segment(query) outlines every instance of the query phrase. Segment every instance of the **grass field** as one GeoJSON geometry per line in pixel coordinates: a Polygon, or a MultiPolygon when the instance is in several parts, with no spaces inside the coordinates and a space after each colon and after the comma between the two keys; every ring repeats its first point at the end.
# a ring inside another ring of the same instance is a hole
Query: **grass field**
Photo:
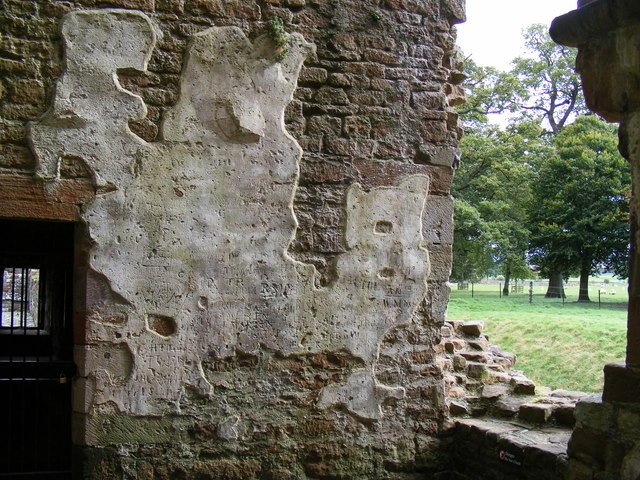
{"type": "MultiPolygon", "coordinates": [[[[627,298],[625,289],[621,286],[616,287],[616,295],[601,295],[601,306],[598,306],[598,284],[594,283],[590,295],[593,302],[589,304],[574,302],[577,297],[577,287],[567,287],[567,301],[544,298],[544,288],[535,285],[531,304],[529,303],[528,284],[522,293],[500,298],[498,285],[475,284],[472,298],[470,290],[458,290],[453,284],[447,315],[448,319],[483,321],[490,341],[517,355],[516,369],[521,370],[539,386],[593,392],[601,391],[603,381],[602,368],[605,363],[624,361],[626,338],[626,312],[627,298]]],[[[607,292],[614,287],[607,285],[607,292]]]]}

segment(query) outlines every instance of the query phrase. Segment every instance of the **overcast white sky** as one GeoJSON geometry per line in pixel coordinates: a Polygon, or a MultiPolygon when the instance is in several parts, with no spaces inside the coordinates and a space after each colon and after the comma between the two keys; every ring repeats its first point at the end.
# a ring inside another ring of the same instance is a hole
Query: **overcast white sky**
{"type": "Polygon", "coordinates": [[[510,66],[510,61],[521,54],[523,49],[521,30],[535,23],[541,23],[549,25],[554,18],[577,8],[577,0],[467,0],[467,23],[457,25],[458,33],[458,43],[466,56],[471,56],[477,64],[484,66],[493,66],[503,70],[508,70],[510,66]]]}

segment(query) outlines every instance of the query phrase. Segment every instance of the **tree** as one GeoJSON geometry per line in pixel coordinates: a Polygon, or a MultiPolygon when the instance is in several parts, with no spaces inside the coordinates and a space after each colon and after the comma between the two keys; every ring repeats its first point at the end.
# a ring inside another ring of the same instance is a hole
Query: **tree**
{"type": "Polygon", "coordinates": [[[492,264],[486,236],[487,230],[487,225],[475,207],[464,200],[456,198],[454,202],[454,214],[455,222],[453,247],[454,251],[451,279],[457,282],[476,281],[483,277],[492,264]]]}
{"type": "Polygon", "coordinates": [[[464,84],[467,98],[465,103],[456,108],[462,120],[466,131],[479,133],[486,128],[489,122],[489,115],[495,114],[497,115],[517,111],[519,107],[515,99],[526,95],[525,88],[517,77],[510,73],[500,71],[492,67],[485,67],[477,65],[472,59],[466,59],[464,68],[467,78],[464,84]]]}
{"type": "Polygon", "coordinates": [[[550,148],[541,135],[541,129],[535,123],[525,122],[501,130],[496,128],[484,128],[480,132],[466,135],[461,142],[463,162],[454,179],[452,191],[455,198],[454,261],[452,279],[469,279],[468,275],[473,272],[476,277],[483,277],[490,269],[499,270],[504,276],[504,294],[509,295],[509,283],[512,278],[529,278],[531,272],[526,262],[529,234],[527,227],[527,207],[530,202],[530,185],[536,174],[537,166],[550,148]]]}
{"type": "Polygon", "coordinates": [[[558,154],[548,157],[541,166],[538,179],[533,186],[529,217],[531,222],[531,261],[539,266],[542,273],[549,275],[554,272],[579,273],[580,277],[579,301],[589,301],[588,286],[589,275],[602,268],[612,269],[617,275],[627,277],[623,266],[628,255],[629,241],[629,208],[628,204],[630,179],[629,166],[617,151],[616,128],[593,116],[579,116],[574,123],[565,127],[555,138],[554,143],[558,154]]]}
{"type": "Polygon", "coordinates": [[[510,75],[518,79],[521,87],[514,91],[518,95],[514,100],[518,105],[518,109],[525,118],[537,120],[548,126],[553,134],[557,134],[578,114],[589,112],[583,98],[580,79],[574,68],[576,57],[576,49],[562,46],[552,41],[547,31],[547,26],[535,23],[524,32],[526,55],[515,59],[510,75]]]}
{"type": "MultiPolygon", "coordinates": [[[[532,25],[525,33],[526,54],[514,60],[512,69],[507,73],[468,62],[465,68],[468,79],[465,85],[468,99],[467,103],[458,109],[467,132],[461,143],[462,161],[452,188],[457,203],[465,202],[465,214],[475,209],[476,226],[481,233],[474,235],[456,235],[454,242],[454,255],[474,251],[476,270],[490,263],[500,268],[506,280],[504,290],[508,294],[510,275],[526,275],[527,251],[529,236],[526,204],[529,200],[531,184],[535,179],[543,157],[554,156],[552,140],[579,112],[586,111],[578,77],[573,70],[575,50],[557,45],[549,38],[544,25],[532,25]],[[488,116],[496,113],[509,113],[510,125],[504,130],[488,125],[488,116]],[[490,257],[491,262],[479,259],[482,255],[490,257]]],[[[544,268],[540,272],[549,279],[549,291],[553,290],[557,281],[562,287],[562,277],[569,272],[544,268]]],[[[454,229],[468,231],[468,221],[471,217],[467,215],[464,227],[455,218],[454,229]]],[[[454,260],[454,275],[460,274],[457,267],[465,263],[454,260]]],[[[549,262],[547,266],[560,268],[561,262],[549,262]]],[[[462,207],[458,206],[456,212],[461,215],[462,207]]]]}
{"type": "MultiPolygon", "coordinates": [[[[588,113],[583,96],[579,77],[574,70],[576,49],[561,46],[552,41],[544,24],[534,24],[524,32],[526,55],[515,59],[511,74],[517,77],[523,85],[525,94],[519,95],[517,99],[522,117],[536,120],[550,129],[551,136],[557,135],[574,117],[582,113],[588,113]]],[[[540,274],[549,279],[546,296],[564,297],[563,278],[571,272],[541,269],[540,274]]]]}
{"type": "Polygon", "coordinates": [[[574,70],[577,49],[561,46],[552,41],[544,24],[533,24],[523,32],[525,43],[525,54],[513,60],[511,70],[507,72],[500,71],[492,67],[483,67],[468,59],[465,65],[467,102],[457,109],[465,125],[465,129],[475,129],[480,125],[486,125],[490,114],[516,114],[513,121],[531,120],[540,123],[553,134],[558,133],[579,114],[588,113],[582,93],[580,78],[574,70]]]}

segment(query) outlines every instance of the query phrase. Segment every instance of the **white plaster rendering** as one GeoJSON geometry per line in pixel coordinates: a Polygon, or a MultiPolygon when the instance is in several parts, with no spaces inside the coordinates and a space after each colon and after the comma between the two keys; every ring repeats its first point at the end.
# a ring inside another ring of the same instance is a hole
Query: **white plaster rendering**
{"type": "MultiPolygon", "coordinates": [[[[50,113],[30,130],[40,175],[55,184],[60,157],[69,153],[83,158],[103,190],[82,212],[91,238],[90,267],[94,275],[109,285],[115,302],[89,312],[88,347],[77,352],[94,406],[109,403],[126,412],[141,415],[178,411],[187,388],[207,398],[227,379],[204,372],[204,361],[257,352],[263,347],[287,356],[340,351],[358,359],[362,366],[344,384],[327,386],[319,396],[318,407],[341,405],[363,418],[380,418],[384,399],[403,396],[403,387],[379,385],[374,375],[381,339],[391,329],[408,323],[425,294],[429,268],[428,253],[423,247],[422,220],[429,184],[427,176],[409,176],[398,185],[364,190],[356,183],[349,189],[346,201],[348,251],[337,260],[337,279],[325,288],[314,287],[314,267],[294,261],[286,252],[297,231],[292,204],[297,186],[301,148],[284,128],[284,109],[292,97],[303,61],[314,48],[298,35],[290,35],[286,58],[276,61],[276,48],[268,37],[260,37],[252,44],[237,27],[213,27],[193,36],[181,80],[181,97],[162,123],[162,142],[147,144],[128,131],[127,120],[144,117],[144,106],[140,98],[120,88],[114,73],[118,67],[144,70],[156,37],[150,21],[143,13],[106,10],[68,14],[62,25],[68,63],[50,113]],[[105,36],[114,27],[136,52],[105,36]],[[83,49],[100,53],[101,60],[90,55],[78,56],[78,36],[83,36],[83,49]],[[109,321],[116,311],[120,322],[109,321]]],[[[221,438],[236,439],[239,419],[229,411],[229,421],[221,427],[221,438]]]]}
{"type": "Polygon", "coordinates": [[[75,156],[83,159],[92,173],[97,186],[106,188],[122,182],[123,178],[131,175],[131,169],[145,143],[131,132],[128,126],[129,120],[140,120],[147,115],[146,106],[140,97],[122,88],[117,79],[117,70],[125,67],[145,71],[157,38],[149,17],[137,12],[107,9],[99,11],[84,11],[72,12],[64,17],[61,28],[65,51],[65,70],[57,84],[53,105],[42,120],[33,125],[30,132],[32,146],[37,160],[36,174],[48,180],[57,179],[63,156],[75,156]]]}
{"type": "Polygon", "coordinates": [[[302,345],[310,351],[347,351],[364,361],[367,370],[352,373],[347,386],[325,388],[320,400],[320,405],[343,404],[351,411],[365,418],[381,418],[380,405],[386,397],[401,397],[405,393],[401,387],[389,388],[377,384],[374,371],[380,344],[385,333],[395,327],[408,324],[416,308],[426,293],[426,278],[429,272],[428,252],[423,248],[422,219],[428,185],[428,177],[415,175],[405,179],[399,187],[377,187],[366,193],[355,183],[348,191],[346,204],[347,214],[346,236],[348,251],[340,256],[336,269],[338,280],[327,288],[313,291],[312,309],[304,313],[304,328],[302,345]]]}

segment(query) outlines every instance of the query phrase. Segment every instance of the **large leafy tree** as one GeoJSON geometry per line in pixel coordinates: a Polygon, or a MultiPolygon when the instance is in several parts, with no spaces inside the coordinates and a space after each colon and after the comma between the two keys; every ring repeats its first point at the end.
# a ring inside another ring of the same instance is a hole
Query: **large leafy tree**
{"type": "MultiPolygon", "coordinates": [[[[524,89],[519,91],[516,99],[521,117],[537,120],[548,130],[550,138],[556,135],[579,114],[588,113],[582,93],[579,76],[574,70],[576,50],[556,44],[549,36],[545,25],[535,23],[524,32],[526,54],[514,60],[511,75],[517,77],[524,89]]],[[[550,262],[555,268],[541,269],[541,275],[549,279],[547,296],[564,297],[563,278],[574,272],[560,270],[561,264],[550,262]]],[[[548,255],[557,255],[549,250],[548,255]]]]}
{"type": "Polygon", "coordinates": [[[558,133],[579,114],[588,112],[583,97],[579,76],[574,70],[576,50],[572,48],[561,46],[552,41],[547,31],[547,26],[540,24],[533,24],[524,33],[526,55],[514,59],[510,76],[518,78],[520,87],[517,91],[518,96],[514,101],[518,103],[518,109],[525,117],[539,121],[554,134],[558,133]]]}
{"type": "Polygon", "coordinates": [[[464,68],[467,78],[464,84],[467,95],[467,101],[456,109],[463,121],[466,132],[480,133],[487,128],[490,115],[499,115],[516,112],[519,108],[516,99],[527,95],[525,88],[516,75],[501,71],[495,68],[477,65],[472,59],[466,59],[464,68]]]}
{"type": "MultiPolygon", "coordinates": [[[[507,73],[488,67],[481,67],[469,60],[465,68],[468,78],[466,85],[468,101],[458,109],[465,125],[466,135],[462,142],[462,163],[453,186],[453,192],[457,203],[466,202],[465,212],[472,208],[476,209],[477,227],[475,235],[457,235],[458,246],[454,246],[454,255],[473,251],[477,270],[488,263],[481,259],[480,252],[491,257],[494,265],[498,265],[507,280],[512,272],[524,275],[524,261],[529,232],[525,205],[542,157],[553,155],[553,138],[580,113],[587,112],[581,92],[579,78],[573,70],[575,50],[557,45],[549,37],[544,25],[533,25],[524,32],[526,53],[512,62],[513,68],[507,73]],[[502,131],[487,124],[491,114],[501,114],[508,119],[509,126],[502,131]]],[[[561,262],[548,262],[549,268],[542,269],[541,274],[549,280],[549,292],[562,291],[562,277],[572,272],[551,269],[565,267],[561,262]]],[[[461,207],[457,206],[455,228],[462,232],[470,224],[462,225],[461,207]]],[[[454,260],[454,276],[460,272],[456,267],[465,262],[454,260]]],[[[505,294],[509,285],[505,281],[505,294]]]]}
{"type": "Polygon", "coordinates": [[[580,79],[574,68],[577,49],[561,46],[552,41],[544,24],[533,24],[523,32],[525,50],[524,55],[513,59],[511,71],[506,72],[490,67],[479,66],[469,58],[465,64],[467,100],[458,110],[465,124],[465,128],[474,130],[487,123],[488,115],[494,114],[509,115],[512,121],[532,120],[539,123],[552,134],[558,133],[579,114],[588,113],[582,93],[580,79]]]}
{"type": "Polygon", "coordinates": [[[540,168],[539,177],[532,187],[532,201],[529,215],[531,224],[531,261],[539,266],[543,274],[549,275],[554,272],[579,273],[580,277],[579,301],[589,301],[588,286],[588,276],[602,268],[612,270],[619,275],[626,277],[626,260],[628,253],[629,223],[628,202],[630,183],[629,166],[617,151],[616,128],[590,115],[578,117],[574,123],[565,127],[554,139],[557,155],[548,156],[540,168]]]}
{"type": "Polygon", "coordinates": [[[454,199],[454,214],[455,222],[453,247],[454,251],[451,279],[457,282],[476,281],[483,277],[488,270],[492,268],[493,264],[487,236],[488,228],[487,224],[475,206],[461,199],[454,199]]]}
{"type": "Polygon", "coordinates": [[[501,130],[497,128],[484,128],[480,132],[466,135],[460,144],[464,161],[456,175],[452,188],[455,199],[454,261],[452,278],[457,281],[483,277],[490,269],[505,276],[504,295],[509,294],[509,283],[512,278],[528,278],[531,272],[527,265],[526,259],[529,237],[527,226],[527,207],[530,202],[531,182],[536,176],[537,167],[550,148],[540,134],[541,130],[534,122],[523,122],[501,130]]]}

